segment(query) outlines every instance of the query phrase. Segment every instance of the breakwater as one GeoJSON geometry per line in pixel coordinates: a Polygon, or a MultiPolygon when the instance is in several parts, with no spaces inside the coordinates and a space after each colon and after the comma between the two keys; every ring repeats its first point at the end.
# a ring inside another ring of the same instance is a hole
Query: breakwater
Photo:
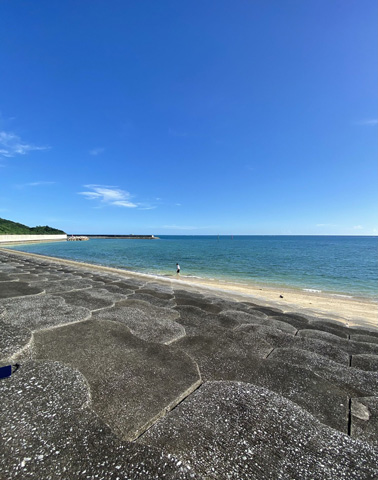
{"type": "Polygon", "coordinates": [[[94,234],[90,235],[86,234],[74,234],[71,236],[77,237],[81,237],[103,239],[159,239],[159,237],[152,235],[132,235],[134,234],[126,235],[122,235],[94,234]]]}

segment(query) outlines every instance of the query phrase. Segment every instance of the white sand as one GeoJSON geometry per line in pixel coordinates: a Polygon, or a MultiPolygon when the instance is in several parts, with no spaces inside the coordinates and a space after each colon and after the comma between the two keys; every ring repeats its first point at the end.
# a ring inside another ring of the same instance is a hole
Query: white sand
{"type": "Polygon", "coordinates": [[[164,283],[170,283],[174,286],[185,289],[185,288],[205,291],[209,293],[232,298],[236,300],[247,301],[266,306],[273,306],[279,308],[285,312],[289,312],[322,317],[341,322],[348,326],[357,326],[378,328],[378,302],[363,298],[340,296],[335,294],[304,291],[291,288],[278,288],[254,285],[247,285],[216,280],[204,279],[175,275],[167,277],[135,273],[119,269],[88,264],[74,261],[11,250],[5,250],[17,255],[34,257],[44,261],[49,260],[70,266],[90,268],[99,271],[135,277],[141,277],[145,280],[149,280],[164,283]]]}
{"type": "Polygon", "coordinates": [[[343,296],[329,293],[309,292],[291,288],[278,288],[262,286],[243,285],[228,283],[217,280],[201,280],[197,279],[193,280],[183,277],[180,279],[183,284],[197,284],[200,286],[213,289],[227,293],[233,293],[239,296],[243,296],[244,302],[247,296],[249,301],[264,305],[270,305],[281,309],[286,312],[291,312],[302,313],[308,315],[320,316],[339,321],[349,326],[356,325],[378,328],[378,303],[368,299],[343,296]],[[279,298],[282,294],[283,298],[279,298]]]}

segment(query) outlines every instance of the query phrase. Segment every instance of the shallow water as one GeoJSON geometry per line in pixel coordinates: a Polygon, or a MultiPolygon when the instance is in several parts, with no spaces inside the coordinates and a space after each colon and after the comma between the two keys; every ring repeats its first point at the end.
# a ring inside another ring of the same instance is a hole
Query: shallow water
{"type": "Polygon", "coordinates": [[[132,271],[162,275],[174,275],[176,261],[181,265],[181,276],[187,276],[216,279],[244,284],[264,284],[272,286],[284,286],[311,291],[332,292],[339,295],[366,297],[372,299],[377,299],[378,267],[378,237],[302,236],[204,236],[161,236],[159,240],[101,239],[93,239],[83,242],[64,242],[23,245],[11,248],[24,251],[124,269],[132,271]]]}

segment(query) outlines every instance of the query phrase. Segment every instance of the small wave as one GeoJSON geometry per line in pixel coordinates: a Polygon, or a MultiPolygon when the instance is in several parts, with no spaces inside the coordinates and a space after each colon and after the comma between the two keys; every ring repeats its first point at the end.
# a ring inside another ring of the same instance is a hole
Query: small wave
{"type": "Polygon", "coordinates": [[[352,298],[354,297],[350,295],[336,294],[332,294],[332,296],[337,297],[348,298],[352,298]]]}
{"type": "Polygon", "coordinates": [[[303,289],[303,291],[305,291],[313,293],[321,293],[322,291],[323,290],[311,289],[303,289]]]}

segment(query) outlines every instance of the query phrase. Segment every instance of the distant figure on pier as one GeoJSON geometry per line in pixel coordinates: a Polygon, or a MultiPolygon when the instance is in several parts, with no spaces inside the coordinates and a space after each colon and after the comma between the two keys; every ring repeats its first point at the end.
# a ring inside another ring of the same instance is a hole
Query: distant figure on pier
{"type": "Polygon", "coordinates": [[[180,266],[177,262],[176,264],[176,273],[179,274],[180,274],[180,266]]]}

